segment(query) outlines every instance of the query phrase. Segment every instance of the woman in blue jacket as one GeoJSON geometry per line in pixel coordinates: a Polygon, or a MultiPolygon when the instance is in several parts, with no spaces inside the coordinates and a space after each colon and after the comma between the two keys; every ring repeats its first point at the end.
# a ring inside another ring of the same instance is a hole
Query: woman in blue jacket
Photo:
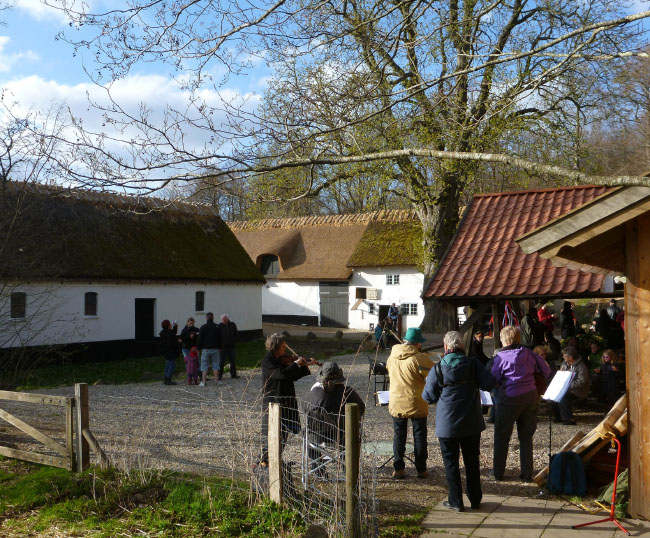
{"type": "Polygon", "coordinates": [[[451,330],[444,337],[444,355],[439,364],[429,372],[422,396],[424,400],[430,403],[437,403],[435,432],[440,444],[449,491],[447,501],[442,502],[447,508],[461,512],[464,510],[459,462],[460,451],[462,451],[466,475],[467,493],[472,509],[479,509],[482,498],[479,457],[481,432],[486,429],[482,413],[479,390],[490,391],[495,384],[495,380],[478,359],[464,355],[461,333],[451,330]]]}

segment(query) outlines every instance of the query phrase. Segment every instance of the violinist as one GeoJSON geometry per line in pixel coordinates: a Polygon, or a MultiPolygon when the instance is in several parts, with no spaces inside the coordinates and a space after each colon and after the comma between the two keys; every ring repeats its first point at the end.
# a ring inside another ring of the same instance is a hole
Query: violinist
{"type": "Polygon", "coordinates": [[[309,367],[318,364],[314,359],[307,359],[303,357],[291,357],[287,352],[287,345],[284,335],[275,332],[267,338],[265,346],[268,352],[262,360],[262,400],[263,404],[262,427],[262,453],[259,464],[261,466],[268,466],[268,415],[269,403],[279,403],[281,407],[281,442],[283,447],[289,433],[298,433],[300,429],[300,422],[295,392],[294,382],[301,378],[311,374],[309,367]]]}

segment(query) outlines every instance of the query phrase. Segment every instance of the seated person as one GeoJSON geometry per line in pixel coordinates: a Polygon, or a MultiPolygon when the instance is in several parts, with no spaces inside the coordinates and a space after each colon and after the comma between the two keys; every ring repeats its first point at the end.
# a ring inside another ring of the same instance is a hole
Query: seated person
{"type": "MultiPolygon", "coordinates": [[[[307,427],[310,434],[309,440],[317,444],[324,443],[337,443],[343,447],[345,443],[345,405],[350,402],[359,405],[361,417],[365,411],[365,403],[354,389],[346,385],[346,380],[341,369],[336,362],[324,362],[318,374],[318,380],[311,388],[304,401],[305,412],[308,414],[308,423],[307,427]],[[315,410],[322,411],[325,420],[320,421],[309,413],[315,410]]],[[[310,446],[308,452],[310,461],[318,460],[321,454],[319,450],[310,446]]]]}
{"type": "Polygon", "coordinates": [[[579,356],[577,350],[573,347],[567,347],[562,350],[564,361],[559,371],[572,371],[574,374],[573,378],[566,393],[560,402],[554,404],[555,421],[567,425],[575,425],[576,423],[572,411],[573,404],[586,398],[589,391],[589,374],[588,367],[579,356]]]}
{"type": "Polygon", "coordinates": [[[591,374],[597,368],[601,365],[601,358],[603,353],[598,342],[594,341],[590,343],[590,352],[588,358],[588,363],[591,374]]]}
{"type": "Polygon", "coordinates": [[[602,362],[594,369],[592,377],[592,386],[595,396],[601,401],[611,406],[617,401],[620,396],[620,388],[619,383],[620,373],[618,367],[612,363],[617,359],[616,353],[610,349],[606,349],[602,355],[602,362]]]}

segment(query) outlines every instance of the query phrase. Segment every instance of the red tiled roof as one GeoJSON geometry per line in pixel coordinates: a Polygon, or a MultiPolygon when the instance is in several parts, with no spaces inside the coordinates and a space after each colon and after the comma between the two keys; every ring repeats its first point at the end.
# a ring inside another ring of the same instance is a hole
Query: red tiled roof
{"type": "Polygon", "coordinates": [[[423,297],[454,298],[557,296],[575,295],[601,292],[604,276],[555,266],[548,260],[543,259],[537,254],[526,255],[516,243],[514,239],[583,204],[606,192],[610,188],[601,186],[581,186],[564,188],[477,195],[468,209],[451,246],[423,297]]]}

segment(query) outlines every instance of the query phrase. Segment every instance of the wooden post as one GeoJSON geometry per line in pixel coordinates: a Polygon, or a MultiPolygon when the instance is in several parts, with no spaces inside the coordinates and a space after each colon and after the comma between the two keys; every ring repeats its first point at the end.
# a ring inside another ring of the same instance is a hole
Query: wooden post
{"type": "Polygon", "coordinates": [[[66,443],[67,454],[69,461],[69,465],[68,470],[73,471],[75,468],[75,459],[74,436],[74,431],[75,427],[74,420],[74,399],[69,398],[66,405],[66,420],[65,418],[66,426],[66,443]]]}
{"type": "Polygon", "coordinates": [[[494,303],[492,306],[493,330],[494,346],[495,350],[501,347],[500,334],[500,323],[499,314],[498,303],[494,303]]]}
{"type": "Polygon", "coordinates": [[[629,466],[629,500],[628,511],[632,517],[650,519],[650,443],[650,401],[648,397],[650,391],[650,317],[650,215],[646,214],[626,223],[626,249],[625,272],[627,279],[625,286],[626,371],[628,406],[628,444],[630,457],[629,466]]]}
{"type": "Polygon", "coordinates": [[[83,430],[89,428],[88,397],[88,385],[85,383],[77,383],[75,386],[75,401],[77,410],[76,421],[77,449],[77,471],[81,472],[89,467],[89,445],[83,434],[83,430]]]}
{"type": "Polygon", "coordinates": [[[345,405],[345,448],[346,476],[346,524],[348,531],[348,536],[355,538],[359,537],[361,532],[359,505],[359,493],[358,489],[360,460],[360,416],[358,404],[349,403],[345,405]]]}
{"type": "Polygon", "coordinates": [[[277,403],[269,403],[268,430],[268,452],[269,474],[269,492],[271,500],[279,504],[283,502],[282,465],[281,417],[281,406],[277,403]]]}

